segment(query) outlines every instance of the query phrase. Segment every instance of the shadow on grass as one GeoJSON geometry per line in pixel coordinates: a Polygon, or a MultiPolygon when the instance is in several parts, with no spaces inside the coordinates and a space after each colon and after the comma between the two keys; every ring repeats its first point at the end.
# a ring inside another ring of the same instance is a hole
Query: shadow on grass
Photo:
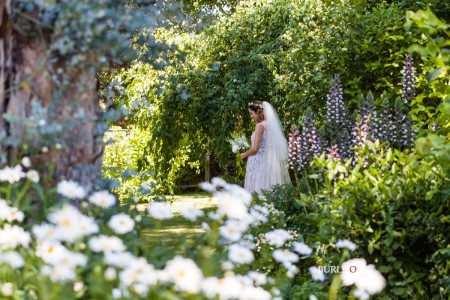
{"type": "MultiPolygon", "coordinates": [[[[191,204],[198,208],[203,209],[207,213],[214,210],[216,206],[209,194],[199,192],[193,193],[166,197],[167,201],[171,203],[174,211],[174,217],[168,220],[161,221],[161,229],[153,229],[151,228],[142,230],[142,236],[144,239],[144,248],[149,249],[162,248],[168,250],[173,250],[177,249],[181,252],[192,244],[197,235],[201,235],[205,232],[201,227],[201,221],[192,222],[187,220],[178,213],[180,208],[186,204],[191,204]]],[[[140,204],[138,208],[144,210],[148,204],[140,204]]]]}

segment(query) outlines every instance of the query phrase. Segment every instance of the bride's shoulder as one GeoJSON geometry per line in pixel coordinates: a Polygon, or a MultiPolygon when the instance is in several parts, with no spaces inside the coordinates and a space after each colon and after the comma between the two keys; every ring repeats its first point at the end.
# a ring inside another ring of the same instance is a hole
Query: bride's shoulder
{"type": "Polygon", "coordinates": [[[266,121],[262,121],[262,122],[257,123],[255,129],[256,130],[266,131],[265,130],[266,124],[266,121]]]}
{"type": "Polygon", "coordinates": [[[261,122],[256,125],[259,126],[263,128],[264,130],[266,127],[266,121],[265,120],[261,122]]]}

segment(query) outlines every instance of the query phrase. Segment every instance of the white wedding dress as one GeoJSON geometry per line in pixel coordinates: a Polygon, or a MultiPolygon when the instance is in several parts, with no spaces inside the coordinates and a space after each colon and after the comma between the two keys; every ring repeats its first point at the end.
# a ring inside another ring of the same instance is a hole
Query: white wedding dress
{"type": "MultiPolygon", "coordinates": [[[[263,104],[266,123],[258,151],[253,155],[248,157],[244,187],[247,190],[252,193],[255,192],[263,197],[263,191],[270,190],[273,185],[291,183],[287,166],[288,160],[288,147],[286,139],[283,133],[280,121],[272,105],[264,100],[263,104]]],[[[255,132],[251,136],[252,146],[253,146],[255,136],[255,132]]]]}
{"type": "MultiPolygon", "coordinates": [[[[262,195],[262,190],[271,189],[263,184],[267,182],[267,179],[261,177],[267,177],[267,151],[266,147],[267,143],[266,133],[264,130],[261,140],[258,152],[253,155],[248,157],[246,169],[246,173],[244,185],[244,188],[251,193],[256,192],[260,195],[262,195]]],[[[252,147],[254,142],[255,132],[253,132],[251,139],[252,147]]]]}

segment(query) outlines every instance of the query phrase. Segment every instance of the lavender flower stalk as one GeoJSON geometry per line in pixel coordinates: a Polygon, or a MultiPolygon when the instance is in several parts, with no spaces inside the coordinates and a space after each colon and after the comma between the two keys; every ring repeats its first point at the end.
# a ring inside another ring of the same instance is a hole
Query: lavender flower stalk
{"type": "Polygon", "coordinates": [[[330,87],[329,92],[327,95],[327,99],[326,104],[327,112],[328,132],[330,137],[334,137],[340,132],[345,129],[350,129],[350,120],[348,111],[344,104],[343,97],[343,92],[341,83],[340,79],[338,75],[336,75],[330,87]]]}
{"type": "Polygon", "coordinates": [[[298,165],[299,147],[299,141],[300,131],[296,128],[290,131],[288,139],[288,156],[289,156],[288,160],[288,164],[290,169],[294,169],[299,166],[298,165]]]}
{"type": "Polygon", "coordinates": [[[301,133],[298,137],[298,155],[297,162],[298,170],[301,170],[307,167],[313,158],[315,154],[319,155],[323,152],[324,146],[324,142],[322,136],[318,133],[316,128],[314,124],[314,120],[311,114],[307,114],[304,119],[304,125],[303,129],[301,133]]]}
{"type": "Polygon", "coordinates": [[[401,147],[410,148],[414,146],[414,142],[416,137],[417,131],[413,129],[414,123],[410,115],[410,111],[411,101],[415,98],[416,94],[415,89],[415,81],[414,77],[415,71],[413,62],[413,58],[411,54],[407,54],[406,57],[405,63],[403,67],[402,82],[402,99],[403,104],[398,112],[397,120],[398,126],[397,128],[400,133],[399,139],[398,141],[401,147]]]}

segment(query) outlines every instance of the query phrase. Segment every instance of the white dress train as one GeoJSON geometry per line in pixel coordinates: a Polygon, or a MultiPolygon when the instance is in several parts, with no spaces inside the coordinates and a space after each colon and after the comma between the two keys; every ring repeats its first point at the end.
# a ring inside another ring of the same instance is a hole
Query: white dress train
{"type": "MultiPolygon", "coordinates": [[[[290,179],[287,167],[287,162],[276,157],[272,157],[273,155],[267,148],[267,134],[265,129],[262,136],[259,148],[256,154],[248,157],[246,169],[246,173],[244,185],[244,188],[251,193],[255,192],[262,196],[264,191],[270,191],[273,185],[289,183],[290,179]]],[[[254,142],[255,132],[251,136],[252,147],[254,142]]]]}

